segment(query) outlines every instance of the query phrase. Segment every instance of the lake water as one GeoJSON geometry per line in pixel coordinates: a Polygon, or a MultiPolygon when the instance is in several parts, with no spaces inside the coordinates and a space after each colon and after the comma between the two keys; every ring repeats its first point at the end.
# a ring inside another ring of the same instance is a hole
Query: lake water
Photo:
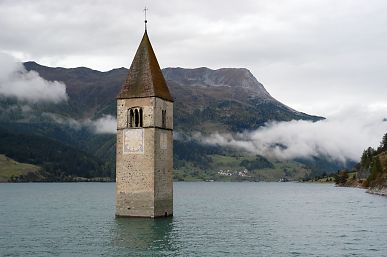
{"type": "Polygon", "coordinates": [[[387,198],[364,193],[364,190],[349,188],[337,188],[332,185],[293,183],[194,183],[180,182],[174,184],[174,217],[166,219],[115,219],[114,192],[115,188],[113,183],[54,183],[0,184],[0,256],[379,256],[387,256],[387,198]]]}

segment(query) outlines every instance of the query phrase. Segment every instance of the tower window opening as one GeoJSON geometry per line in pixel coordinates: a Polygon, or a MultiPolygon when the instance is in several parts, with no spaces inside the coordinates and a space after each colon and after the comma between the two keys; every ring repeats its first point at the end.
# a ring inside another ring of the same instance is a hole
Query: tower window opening
{"type": "Polygon", "coordinates": [[[138,109],[135,109],[134,113],[135,119],[135,127],[139,127],[139,113],[138,109]]]}
{"type": "Polygon", "coordinates": [[[132,109],[130,109],[128,113],[129,113],[128,118],[128,127],[133,127],[134,123],[134,113],[132,109]]]}
{"type": "Polygon", "coordinates": [[[127,127],[143,127],[143,112],[142,108],[132,108],[128,110],[128,118],[127,127]]]}
{"type": "Polygon", "coordinates": [[[166,128],[166,110],[162,110],[162,128],[166,128]]]}

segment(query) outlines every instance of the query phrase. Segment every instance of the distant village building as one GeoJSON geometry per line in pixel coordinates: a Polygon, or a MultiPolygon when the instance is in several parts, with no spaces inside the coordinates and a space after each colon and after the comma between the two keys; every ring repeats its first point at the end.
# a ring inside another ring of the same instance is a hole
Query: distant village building
{"type": "Polygon", "coordinates": [[[116,161],[116,216],[137,217],[148,217],[152,218],[164,216],[169,216],[173,214],[173,99],[170,93],[145,29],[143,37],[130,68],[128,76],[117,98],[117,138],[116,161]]]}

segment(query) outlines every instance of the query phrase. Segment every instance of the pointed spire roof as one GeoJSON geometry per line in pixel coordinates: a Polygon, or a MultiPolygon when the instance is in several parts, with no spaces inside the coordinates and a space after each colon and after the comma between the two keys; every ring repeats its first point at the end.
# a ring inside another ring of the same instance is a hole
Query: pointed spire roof
{"type": "Polygon", "coordinates": [[[154,52],[148,37],[146,29],[142,39],[142,40],[138,48],[128,73],[128,76],[117,98],[120,99],[134,98],[151,97],[159,97],[165,100],[174,101],[170,93],[154,52]]]}

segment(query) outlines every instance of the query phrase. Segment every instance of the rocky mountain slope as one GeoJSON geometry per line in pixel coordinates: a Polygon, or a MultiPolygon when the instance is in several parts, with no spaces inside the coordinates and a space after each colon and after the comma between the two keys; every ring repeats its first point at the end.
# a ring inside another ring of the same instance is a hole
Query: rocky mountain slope
{"type": "Polygon", "coordinates": [[[165,68],[163,72],[170,88],[176,100],[175,105],[176,115],[175,113],[176,128],[183,131],[192,130],[200,131],[206,133],[216,131],[220,132],[229,131],[233,132],[248,129],[255,129],[262,125],[269,120],[284,121],[304,119],[305,120],[319,120],[321,117],[312,116],[296,111],[274,99],[247,69],[236,69],[228,68],[213,70],[206,68],[189,69],[177,68],[165,68]]]}
{"type": "MultiPolygon", "coordinates": [[[[175,129],[179,131],[190,131],[194,130],[206,133],[214,131],[240,131],[244,129],[253,129],[259,127],[269,120],[286,121],[294,119],[317,120],[321,118],[296,111],[274,99],[247,69],[225,69],[213,70],[206,68],[189,69],[177,68],[165,68],[163,72],[175,101],[175,129]]],[[[115,99],[122,84],[127,75],[128,70],[124,68],[114,69],[107,72],[101,72],[82,67],[71,69],[46,67],[33,62],[28,62],[24,64],[27,70],[36,70],[44,79],[62,81],[66,84],[69,100],[58,112],[76,119],[99,117],[103,114],[110,114],[115,116],[115,99]]],[[[46,112],[51,110],[45,105],[46,112]]]]}
{"type": "MultiPolygon", "coordinates": [[[[106,72],[102,72],[83,67],[75,68],[46,67],[33,62],[28,62],[23,64],[26,69],[38,72],[40,76],[49,81],[61,81],[65,83],[68,100],[60,103],[31,103],[21,102],[13,98],[0,97],[0,128],[7,132],[9,137],[31,139],[36,143],[37,138],[41,138],[43,143],[49,141],[65,150],[72,149],[79,154],[87,167],[95,167],[87,171],[87,177],[99,176],[110,174],[114,177],[115,163],[115,134],[99,134],[81,125],[106,115],[116,116],[116,97],[128,72],[125,68],[114,69],[106,72]],[[89,173],[94,169],[96,174],[89,173]]],[[[188,136],[195,132],[206,134],[217,132],[236,132],[258,128],[268,121],[310,120],[316,121],[323,118],[296,111],[274,99],[247,69],[223,69],[213,70],[206,68],[189,69],[177,68],[165,68],[163,72],[175,101],[174,110],[174,127],[177,134],[188,136]]],[[[299,161],[285,165],[281,163],[269,166],[275,170],[258,171],[260,166],[270,161],[260,157],[249,156],[224,148],[207,146],[191,140],[174,141],[175,154],[174,158],[175,168],[180,180],[189,173],[196,178],[200,176],[204,179],[211,179],[217,176],[217,170],[226,162],[233,166],[243,170],[249,161],[255,164],[247,167],[255,167],[248,176],[255,180],[270,177],[270,172],[277,174],[275,178],[295,174],[299,177],[310,173],[310,169],[299,161]]],[[[81,170],[65,170],[76,166],[75,161],[82,161],[75,158],[58,162],[59,153],[52,161],[57,162],[52,173],[58,172],[63,176],[85,176],[81,170]]],[[[18,140],[18,151],[13,151],[5,148],[8,152],[13,153],[11,157],[17,161],[25,161],[23,154],[23,140],[18,140]]],[[[51,160],[45,159],[34,150],[35,159],[33,163],[47,167],[51,160]]],[[[326,165],[324,161],[319,167],[326,165]]]]}

